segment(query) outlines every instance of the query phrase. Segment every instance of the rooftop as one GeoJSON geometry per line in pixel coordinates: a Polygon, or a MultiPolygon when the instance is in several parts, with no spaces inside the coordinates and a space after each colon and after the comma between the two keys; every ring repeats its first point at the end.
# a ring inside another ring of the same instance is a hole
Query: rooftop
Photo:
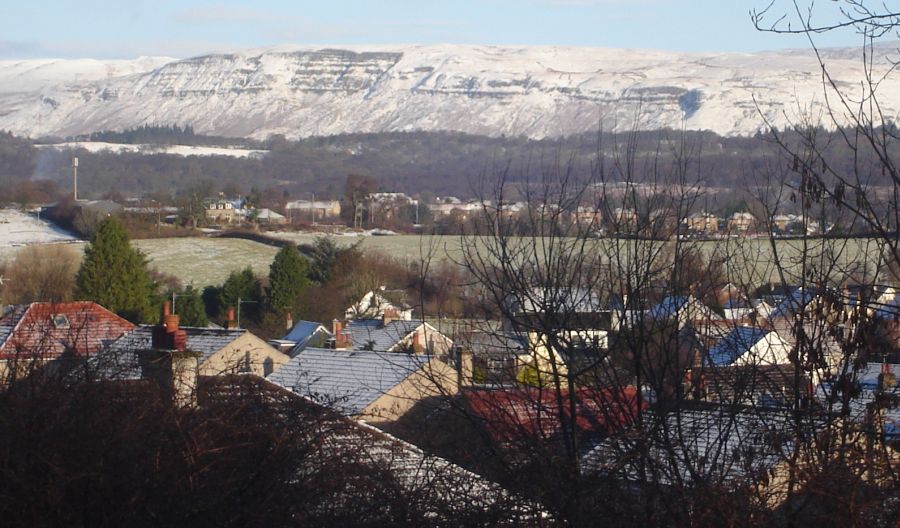
{"type": "Polygon", "coordinates": [[[271,382],[320,403],[337,409],[343,414],[350,416],[358,415],[369,405],[422,367],[430,360],[429,356],[413,355],[401,353],[366,351],[354,351],[307,348],[267,378],[271,382]]]}

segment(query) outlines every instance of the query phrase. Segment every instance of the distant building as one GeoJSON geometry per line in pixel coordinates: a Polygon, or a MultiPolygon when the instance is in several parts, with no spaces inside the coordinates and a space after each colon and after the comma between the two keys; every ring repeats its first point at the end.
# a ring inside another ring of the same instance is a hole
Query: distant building
{"type": "Polygon", "coordinates": [[[205,215],[208,221],[217,224],[242,222],[245,218],[245,212],[242,207],[243,203],[239,200],[230,200],[222,198],[208,199],[204,201],[205,215]]]}
{"type": "Polygon", "coordinates": [[[313,221],[335,218],[339,217],[341,213],[341,205],[339,201],[335,200],[322,200],[318,201],[300,200],[287,202],[285,208],[290,219],[292,220],[301,219],[309,219],[313,221]]]}
{"type": "Polygon", "coordinates": [[[732,232],[746,232],[755,227],[756,221],[755,217],[748,212],[735,212],[728,220],[728,230],[732,232]]]}
{"type": "Polygon", "coordinates": [[[719,220],[717,216],[707,212],[698,212],[700,213],[695,213],[685,218],[684,223],[688,230],[692,232],[699,233],[713,234],[718,232],[719,226],[719,220]]]}

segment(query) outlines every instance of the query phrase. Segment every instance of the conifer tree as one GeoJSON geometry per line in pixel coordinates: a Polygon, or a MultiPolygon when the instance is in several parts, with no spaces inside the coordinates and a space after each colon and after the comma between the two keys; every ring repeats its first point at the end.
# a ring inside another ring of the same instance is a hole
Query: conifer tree
{"type": "Polygon", "coordinates": [[[308,284],[309,262],[301,256],[296,246],[292,244],[282,248],[276,255],[270,267],[269,280],[269,286],[267,292],[269,305],[274,311],[279,312],[295,308],[299,297],[308,284]]]}
{"type": "Polygon", "coordinates": [[[85,256],[76,278],[76,296],[81,299],[94,301],[108,309],[134,322],[148,322],[153,318],[154,312],[151,303],[154,286],[147,270],[144,256],[130,245],[126,231],[119,221],[112,217],[108,217],[101,222],[92,238],[91,242],[85,249],[85,256]]]}

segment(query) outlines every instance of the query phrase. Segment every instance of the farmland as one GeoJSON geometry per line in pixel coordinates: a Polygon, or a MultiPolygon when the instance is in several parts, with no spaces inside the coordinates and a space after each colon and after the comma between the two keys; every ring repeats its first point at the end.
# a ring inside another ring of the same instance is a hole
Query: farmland
{"type": "MultiPolygon", "coordinates": [[[[136,240],[133,244],[144,253],[151,267],[176,277],[184,284],[192,284],[197,287],[222,283],[231,271],[251,267],[256,274],[265,275],[278,248],[243,239],[192,237],[136,240]]],[[[715,255],[722,260],[729,279],[756,285],[780,280],[777,268],[773,265],[775,253],[787,272],[785,280],[796,283],[801,269],[802,240],[778,240],[774,245],[767,239],[735,238],[713,242],[686,242],[709,255],[715,255]]],[[[430,254],[434,262],[458,262],[462,260],[464,243],[484,247],[488,239],[463,239],[457,236],[429,236],[400,235],[396,236],[334,236],[335,243],[344,248],[359,242],[363,249],[382,253],[410,267],[430,254]]],[[[34,244],[67,243],[80,250],[85,243],[41,220],[17,211],[0,209],[0,260],[12,258],[20,247],[34,244]]],[[[858,274],[873,271],[879,264],[879,243],[870,239],[809,240],[806,265],[816,270],[837,261],[843,270],[852,269],[858,274]]],[[[628,252],[640,244],[660,244],[655,242],[597,240],[587,242],[588,251],[596,251],[604,262],[617,259],[628,261],[628,252]]],[[[271,235],[300,244],[311,244],[318,235],[306,233],[272,233],[271,235]]],[[[542,245],[522,238],[523,244],[542,245]]]]}

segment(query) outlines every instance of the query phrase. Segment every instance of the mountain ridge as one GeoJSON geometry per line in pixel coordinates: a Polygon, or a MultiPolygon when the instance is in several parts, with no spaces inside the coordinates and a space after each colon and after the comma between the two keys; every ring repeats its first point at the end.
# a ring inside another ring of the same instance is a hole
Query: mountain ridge
{"type": "MultiPolygon", "coordinates": [[[[820,67],[808,51],[788,50],[752,53],[672,52],[645,49],[583,48],[552,46],[383,45],[330,47],[283,45],[260,49],[210,54],[183,59],[143,57],[134,61],[0,61],[0,129],[31,137],[81,135],[104,130],[122,130],[143,125],[172,124],[190,125],[201,134],[262,139],[278,133],[290,138],[352,133],[412,131],[452,131],[492,136],[513,135],[534,138],[561,137],[599,129],[610,130],[677,128],[708,130],[727,136],[750,135],[771,125],[783,128],[824,111],[820,67]]],[[[844,90],[855,90],[851,81],[863,78],[862,63],[848,50],[827,50],[830,68],[844,90]]],[[[899,91],[881,93],[881,105],[892,118],[900,107],[899,91]]]]}

